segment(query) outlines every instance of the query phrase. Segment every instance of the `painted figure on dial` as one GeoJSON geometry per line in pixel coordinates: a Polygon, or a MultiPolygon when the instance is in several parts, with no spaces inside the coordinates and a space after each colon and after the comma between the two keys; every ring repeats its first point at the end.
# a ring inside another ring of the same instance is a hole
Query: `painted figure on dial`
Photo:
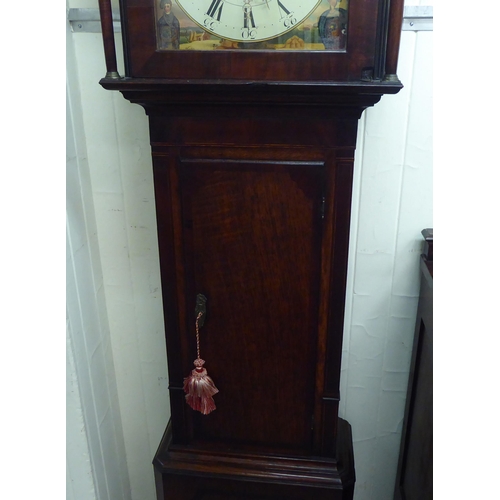
{"type": "Polygon", "coordinates": [[[161,49],[179,49],[180,35],[180,25],[179,21],[172,11],[172,0],[160,0],[160,7],[163,11],[163,15],[158,21],[159,47],[161,49]]]}
{"type": "Polygon", "coordinates": [[[347,28],[347,11],[338,4],[343,3],[336,0],[329,0],[330,5],[330,9],[322,13],[318,22],[318,28],[319,34],[326,50],[341,50],[346,48],[347,28]]]}

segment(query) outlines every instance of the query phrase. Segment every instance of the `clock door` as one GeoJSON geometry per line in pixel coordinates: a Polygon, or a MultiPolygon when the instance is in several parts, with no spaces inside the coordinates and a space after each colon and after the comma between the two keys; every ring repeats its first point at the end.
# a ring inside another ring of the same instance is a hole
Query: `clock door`
{"type": "Polygon", "coordinates": [[[220,392],[214,398],[218,409],[207,416],[186,410],[192,441],[200,445],[207,442],[238,448],[265,448],[288,450],[293,453],[310,453],[313,440],[312,425],[314,415],[321,266],[322,210],[326,173],[324,163],[290,162],[189,160],[179,162],[177,166],[180,205],[178,214],[183,256],[182,264],[187,301],[184,328],[188,350],[182,354],[184,374],[189,374],[196,354],[194,308],[197,293],[207,296],[207,318],[200,332],[201,355],[220,392]]]}

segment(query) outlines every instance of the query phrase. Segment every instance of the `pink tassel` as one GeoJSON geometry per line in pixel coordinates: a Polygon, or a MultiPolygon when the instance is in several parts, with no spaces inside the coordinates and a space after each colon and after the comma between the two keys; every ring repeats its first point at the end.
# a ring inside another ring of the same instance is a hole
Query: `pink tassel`
{"type": "Polygon", "coordinates": [[[200,411],[202,414],[207,415],[216,409],[215,403],[212,396],[219,392],[212,379],[208,376],[207,371],[203,366],[205,361],[199,358],[194,361],[196,369],[192,370],[191,375],[184,379],[184,390],[186,393],[186,401],[193,410],[200,411]]]}

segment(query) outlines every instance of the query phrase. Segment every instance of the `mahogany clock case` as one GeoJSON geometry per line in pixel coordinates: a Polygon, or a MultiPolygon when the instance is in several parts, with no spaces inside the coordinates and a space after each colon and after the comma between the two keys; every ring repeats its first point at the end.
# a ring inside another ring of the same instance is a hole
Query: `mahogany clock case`
{"type": "MultiPolygon", "coordinates": [[[[350,0],[348,8],[347,49],[342,52],[329,51],[271,50],[252,50],[252,45],[248,44],[248,50],[225,50],[209,51],[187,50],[158,50],[156,33],[157,15],[155,8],[155,0],[121,0],[120,5],[122,21],[126,77],[136,78],[230,80],[279,81],[283,82],[302,81],[318,82],[323,81],[351,82],[371,78],[378,80],[383,79],[384,75],[388,25],[389,0],[350,0]]],[[[210,0],[204,0],[209,8],[210,0]]]]}
{"type": "Polygon", "coordinates": [[[148,114],[153,165],[164,314],[168,359],[171,420],[154,460],[158,500],[228,500],[240,498],[251,500],[352,500],[354,484],[354,465],[350,425],[338,418],[339,392],[353,168],[358,121],[363,109],[376,103],[384,92],[400,90],[398,86],[375,84],[327,86],[265,84],[261,86],[229,83],[179,82],[127,78],[100,81],[106,89],[120,90],[128,101],[142,105],[148,114]],[[214,396],[217,408],[211,415],[201,415],[186,404],[182,381],[191,372],[196,354],[195,325],[195,301],[200,292],[207,297],[207,319],[201,331],[201,355],[220,392],[214,396]]]}
{"type": "Polygon", "coordinates": [[[120,91],[128,101],[142,105],[149,117],[168,364],[171,419],[154,460],[158,500],[278,500],[352,500],[355,471],[350,424],[338,418],[339,394],[353,168],[358,122],[364,109],[377,103],[383,94],[395,94],[403,87],[397,78],[383,80],[386,73],[394,77],[401,24],[389,22],[402,12],[402,2],[385,0],[350,0],[347,51],[157,50],[156,15],[153,0],[121,0],[126,77],[118,77],[109,0],[100,0],[107,73],[100,83],[106,89],[120,91]],[[187,406],[182,381],[190,374],[196,354],[195,309],[198,294],[207,296],[207,316],[201,332],[201,355],[220,392],[214,396],[217,410],[204,416],[187,406]]]}

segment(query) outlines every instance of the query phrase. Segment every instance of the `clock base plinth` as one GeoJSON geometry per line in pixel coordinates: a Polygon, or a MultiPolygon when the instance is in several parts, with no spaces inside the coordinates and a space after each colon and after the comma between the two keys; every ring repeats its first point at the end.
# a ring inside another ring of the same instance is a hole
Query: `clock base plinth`
{"type": "Polygon", "coordinates": [[[173,445],[170,425],[168,426],[153,462],[155,473],[157,500],[313,500],[352,500],[355,480],[351,427],[345,420],[339,419],[338,427],[336,459],[320,457],[289,457],[276,455],[253,453],[244,454],[218,450],[214,451],[189,445],[173,445]]]}

